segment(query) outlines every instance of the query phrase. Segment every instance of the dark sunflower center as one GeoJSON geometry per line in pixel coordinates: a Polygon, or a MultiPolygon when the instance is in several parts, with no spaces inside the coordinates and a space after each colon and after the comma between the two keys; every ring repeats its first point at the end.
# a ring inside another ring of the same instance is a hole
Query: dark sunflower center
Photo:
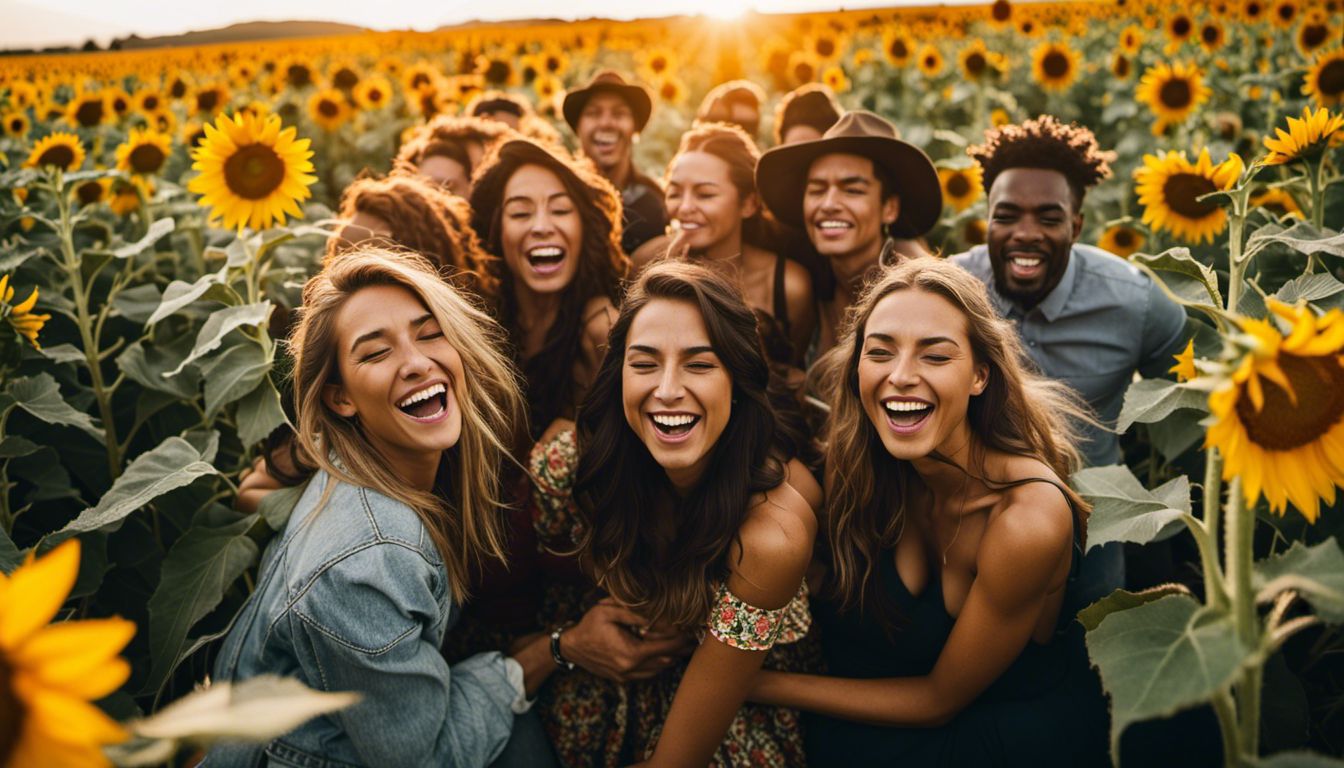
{"type": "Polygon", "coordinates": [[[1245,14],[1247,18],[1253,20],[1259,17],[1263,12],[1263,6],[1258,2],[1251,1],[1247,3],[1245,7],[1245,14]]]}
{"type": "Polygon", "coordinates": [[[334,118],[339,115],[340,111],[339,106],[332,101],[324,99],[318,103],[318,111],[324,118],[334,118]]]}
{"type": "Polygon", "coordinates": [[[929,55],[924,58],[923,61],[924,68],[931,71],[937,67],[938,61],[937,57],[933,55],[929,55]]]}
{"type": "Polygon", "coordinates": [[[1123,79],[1129,74],[1130,68],[1130,62],[1125,56],[1117,56],[1113,66],[1113,72],[1116,77],[1123,79]]]}
{"type": "Polygon", "coordinates": [[[1325,43],[1329,35],[1329,29],[1326,25],[1308,24],[1302,28],[1300,35],[1300,40],[1304,47],[1308,49],[1314,49],[1319,47],[1325,43]]]}
{"type": "Polygon", "coordinates": [[[984,55],[977,51],[968,55],[965,61],[965,67],[968,73],[973,76],[979,76],[986,68],[987,63],[984,55]]]}
{"type": "Polygon", "coordinates": [[[1264,396],[1264,408],[1258,412],[1245,394],[1238,397],[1236,411],[1251,440],[1262,448],[1279,451],[1291,450],[1311,443],[1333,428],[1344,414],[1344,369],[1334,356],[1304,357],[1281,354],[1277,363],[1296,393],[1296,405],[1281,387],[1265,379],[1261,380],[1264,396]]]}
{"type": "Polygon", "coordinates": [[[1321,70],[1317,79],[1318,90],[1322,96],[1334,98],[1344,93],[1344,58],[1329,61],[1321,70]]]}
{"type": "Polygon", "coordinates": [[[75,154],[72,148],[66,145],[54,145],[45,150],[39,157],[37,165],[42,166],[53,165],[63,168],[67,168],[72,165],[75,158],[75,154]]]}
{"type": "Polygon", "coordinates": [[[811,64],[805,61],[796,63],[794,70],[795,77],[798,81],[803,83],[810,82],[814,79],[815,71],[811,64]]]}
{"type": "Polygon", "coordinates": [[[677,95],[677,89],[674,83],[668,81],[663,84],[659,95],[665,100],[673,100],[677,95]]]}
{"type": "Polygon", "coordinates": [[[1277,6],[1276,11],[1280,20],[1285,23],[1289,23],[1295,18],[1297,9],[1292,3],[1284,3],[1277,6]]]}
{"type": "Polygon", "coordinates": [[[103,197],[103,186],[97,181],[87,181],[79,186],[76,191],[76,195],[81,205],[89,205],[98,202],[103,197]]]}
{"type": "Polygon", "coordinates": [[[151,95],[146,97],[141,101],[141,105],[144,110],[151,111],[158,110],[160,102],[157,95],[151,95]]]}
{"type": "Polygon", "coordinates": [[[835,41],[829,38],[819,38],[816,43],[815,48],[816,53],[824,58],[830,57],[835,53],[836,47],[835,41]]]}
{"type": "Polygon", "coordinates": [[[1221,39],[1221,28],[1213,25],[1205,25],[1201,30],[1201,38],[1206,45],[1216,45],[1221,39]]]}
{"type": "Polygon", "coordinates": [[[549,72],[554,73],[559,71],[562,65],[562,62],[559,57],[550,54],[545,60],[544,66],[549,72]]]}
{"type": "Polygon", "coordinates": [[[1188,108],[1191,102],[1193,92],[1190,82],[1183,78],[1175,78],[1163,83],[1159,91],[1159,99],[1164,106],[1170,109],[1177,110],[1188,108]]]}
{"type": "Polygon", "coordinates": [[[380,102],[383,98],[383,94],[381,90],[377,88],[371,88],[366,92],[367,99],[371,102],[380,102]]]}
{"type": "Polygon", "coordinates": [[[334,74],[333,83],[337,88],[344,90],[352,89],[359,81],[359,75],[347,67],[343,67],[334,74]]]}
{"type": "Polygon", "coordinates": [[[512,72],[511,65],[507,61],[495,59],[491,61],[485,73],[486,80],[495,84],[501,84],[507,82],[512,72]]]}
{"type": "Polygon", "coordinates": [[[909,50],[905,41],[900,38],[893,39],[888,49],[889,54],[895,59],[900,60],[909,57],[909,50]]]}
{"type": "Polygon", "coordinates": [[[82,127],[92,127],[97,125],[101,122],[104,112],[104,106],[102,100],[88,100],[81,103],[76,110],[76,119],[82,127]]]}
{"type": "Polygon", "coordinates": [[[995,21],[1002,22],[1007,21],[1011,15],[1011,6],[1008,0],[996,0],[991,7],[991,16],[995,21]]]}
{"type": "Polygon", "coordinates": [[[188,135],[187,140],[187,147],[194,147],[206,137],[203,129],[195,131],[188,135]]]}
{"type": "Polygon", "coordinates": [[[24,119],[17,117],[11,119],[8,126],[11,133],[20,133],[24,131],[25,126],[24,119]]]}
{"type": "Polygon", "coordinates": [[[1168,177],[1163,186],[1163,197],[1167,205],[1177,214],[1189,219],[1199,220],[1217,211],[1217,206],[1210,202],[1197,200],[1200,196],[1218,191],[1212,181],[1202,175],[1187,173],[1178,173],[1168,177]]]}
{"type": "Polygon", "coordinates": [[[265,199],[281,185],[285,174],[285,163],[270,147],[258,143],[242,147],[225,162],[224,173],[227,186],[238,196],[251,200],[265,199]]]}
{"type": "Polygon", "coordinates": [[[219,104],[220,98],[219,92],[213,89],[208,89],[197,94],[196,100],[198,111],[209,113],[213,112],[219,104]]]}
{"type": "Polygon", "coordinates": [[[418,72],[412,76],[410,83],[412,90],[417,90],[421,87],[430,83],[430,78],[428,74],[423,72],[418,72]]]}
{"type": "Polygon", "coordinates": [[[970,182],[964,174],[958,173],[950,176],[947,181],[946,187],[948,195],[954,198],[960,198],[966,196],[971,190],[970,182]]]}
{"type": "Polygon", "coordinates": [[[170,86],[170,94],[173,99],[180,99],[185,95],[187,88],[185,81],[179,79],[174,81],[170,86]]]}
{"type": "Polygon", "coordinates": [[[1047,77],[1054,79],[1060,79],[1067,75],[1070,70],[1070,63],[1068,57],[1060,51],[1051,50],[1044,57],[1042,63],[1042,68],[1047,77]]]}
{"type": "Polygon", "coordinates": [[[1024,34],[1029,35],[1033,33],[1035,28],[1034,22],[1030,20],[1025,20],[1021,25],[1019,29],[1024,34]]]}
{"type": "Polygon", "coordinates": [[[158,146],[151,144],[141,144],[133,149],[129,156],[130,165],[135,172],[145,174],[154,173],[158,171],[166,159],[164,152],[158,146]]]}
{"type": "Polygon", "coordinates": [[[24,719],[21,704],[12,688],[13,676],[2,654],[0,654],[0,765],[7,765],[11,754],[18,741],[24,719]]]}
{"type": "Polygon", "coordinates": [[[1191,21],[1185,17],[1178,17],[1171,22],[1171,30],[1173,35],[1178,38],[1185,38],[1190,34],[1192,25],[1191,21]]]}
{"type": "Polygon", "coordinates": [[[292,87],[301,88],[306,86],[311,83],[312,79],[311,72],[307,66],[300,64],[290,64],[286,70],[286,80],[292,87]]]}
{"type": "Polygon", "coordinates": [[[129,104],[125,98],[118,96],[113,99],[112,106],[114,111],[119,114],[126,112],[129,108],[129,104]]]}
{"type": "Polygon", "coordinates": [[[1113,241],[1118,247],[1127,248],[1134,244],[1134,233],[1127,229],[1118,229],[1113,236],[1113,241]]]}

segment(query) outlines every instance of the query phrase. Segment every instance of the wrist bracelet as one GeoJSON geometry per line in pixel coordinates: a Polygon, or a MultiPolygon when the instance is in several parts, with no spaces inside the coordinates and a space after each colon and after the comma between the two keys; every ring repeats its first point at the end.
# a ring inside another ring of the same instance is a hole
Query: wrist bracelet
{"type": "Polygon", "coordinates": [[[566,660],[561,653],[560,646],[560,638],[562,633],[572,625],[568,624],[563,624],[554,628],[550,634],[550,649],[553,660],[557,666],[561,667],[567,670],[573,670],[575,666],[574,662],[566,660]]]}

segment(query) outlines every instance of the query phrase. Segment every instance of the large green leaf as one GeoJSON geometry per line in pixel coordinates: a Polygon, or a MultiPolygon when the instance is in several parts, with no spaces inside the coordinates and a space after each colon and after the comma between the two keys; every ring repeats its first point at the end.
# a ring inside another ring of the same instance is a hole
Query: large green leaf
{"type": "Polygon", "coordinates": [[[214,467],[203,460],[198,450],[181,437],[170,437],[157,447],[140,455],[133,461],[94,507],[86,509],[58,533],[65,534],[96,530],[118,524],[128,515],[169,491],[188,485],[199,477],[219,473],[214,467]]]}
{"type": "Polygon", "coordinates": [[[1116,590],[1079,611],[1076,618],[1089,632],[1097,628],[1106,617],[1115,612],[1131,609],[1173,594],[1190,595],[1190,590],[1180,583],[1168,583],[1137,592],[1131,592],[1121,589],[1116,590]]]}
{"type": "Polygon", "coordinates": [[[1181,409],[1174,412],[1164,419],[1146,425],[1150,441],[1168,463],[1175,460],[1201,441],[1206,433],[1201,423],[1205,416],[1204,412],[1199,412],[1189,409],[1181,409]]]}
{"type": "Polygon", "coordinates": [[[119,291],[113,301],[113,306],[123,316],[135,322],[144,324],[153,316],[163,301],[162,291],[155,283],[146,283],[119,291]]]}
{"type": "Polygon", "coordinates": [[[27,456],[40,450],[41,446],[26,438],[18,435],[9,435],[0,440],[0,460],[27,456]]]}
{"type": "Polygon", "coordinates": [[[1181,531],[1181,517],[1191,510],[1189,479],[1184,476],[1179,476],[1151,491],[1145,488],[1125,465],[1112,465],[1081,470],[1072,477],[1073,486],[1095,506],[1088,522],[1087,544],[1088,550],[1106,543],[1117,541],[1143,544],[1167,538],[1181,531]]]}
{"type": "Polygon", "coordinates": [[[1220,292],[1216,273],[1209,267],[1194,259],[1187,248],[1175,247],[1156,255],[1138,253],[1128,257],[1130,261],[1142,264],[1153,270],[1174,273],[1195,279],[1201,284],[1207,295],[1199,299],[1207,299],[1212,306],[1221,308],[1224,302],[1220,292]]]}
{"type": "Polygon", "coordinates": [[[32,486],[23,499],[23,504],[34,504],[38,502],[62,499],[80,499],[69,474],[61,463],[61,457],[53,447],[43,446],[38,451],[11,460],[9,467],[9,476],[11,480],[22,480],[32,486]]]}
{"type": "Polygon", "coordinates": [[[285,530],[293,510],[307,488],[307,482],[298,485],[283,488],[267,493],[260,503],[258,512],[271,530],[278,533],[285,530]]]}
{"type": "Polygon", "coordinates": [[[22,554],[8,534],[0,527],[0,573],[8,575],[22,562],[22,554]]]}
{"type": "Polygon", "coordinates": [[[275,429],[288,421],[280,401],[280,395],[269,378],[263,375],[261,383],[239,402],[235,415],[238,437],[243,446],[251,446],[261,441],[275,429]]]}
{"type": "Polygon", "coordinates": [[[166,376],[168,372],[178,367],[190,352],[194,342],[189,335],[184,335],[170,343],[162,345],[151,344],[147,346],[144,341],[137,341],[125,349],[116,359],[118,367],[132,380],[146,388],[170,394],[182,400],[193,400],[199,391],[200,375],[195,368],[189,369],[176,376],[166,376]]]}
{"type": "Polygon", "coordinates": [[[144,692],[156,692],[178,664],[191,627],[217,607],[229,586],[256,561],[259,549],[247,532],[259,516],[253,515],[218,529],[194,525],[174,544],[164,559],[159,584],[149,602],[149,643],[154,665],[144,687],[144,692]]]}
{"type": "Polygon", "coordinates": [[[1284,752],[1251,762],[1252,768],[1344,768],[1344,761],[1339,758],[1326,756],[1311,752],[1303,751],[1284,752]]]}
{"type": "Polygon", "coordinates": [[[101,442],[105,439],[103,430],[95,425],[90,416],[70,406],[62,396],[57,381],[49,374],[44,372],[35,376],[16,379],[11,382],[7,391],[13,399],[16,406],[47,423],[75,427],[101,442]]]}
{"type": "Polygon", "coordinates": [[[1192,409],[1207,413],[1207,394],[1170,380],[1162,379],[1141,379],[1131,384],[1125,393],[1124,402],[1116,427],[1117,432],[1124,433],[1135,423],[1149,423],[1161,421],[1178,409],[1192,409]]]}
{"type": "Polygon", "coordinates": [[[145,235],[139,240],[116,249],[112,254],[119,259],[124,259],[133,257],[142,253],[164,237],[173,232],[175,228],[175,219],[166,217],[154,221],[145,235]]]}
{"type": "Polygon", "coordinates": [[[165,289],[161,302],[145,323],[150,326],[197,301],[208,300],[231,304],[238,304],[238,294],[222,282],[223,278],[221,273],[211,273],[203,276],[194,283],[175,280],[165,289]]]}
{"type": "Polygon", "coordinates": [[[1303,254],[1329,255],[1344,258],[1344,234],[1327,229],[1319,230],[1307,222],[1300,222],[1287,229],[1277,224],[1270,224],[1261,228],[1251,235],[1246,244],[1246,253],[1253,254],[1272,244],[1283,244],[1303,254]]]}
{"type": "Polygon", "coordinates": [[[1205,607],[1187,595],[1170,595],[1128,610],[1111,613],[1086,638],[1091,660],[1099,669],[1104,687],[1112,701],[1111,752],[1117,763],[1120,736],[1131,723],[1170,715],[1209,700],[1230,683],[1251,651],[1240,642],[1230,615],[1205,607]]]}
{"type": "Polygon", "coordinates": [[[1311,302],[1318,302],[1336,296],[1344,291],[1344,284],[1337,280],[1332,275],[1325,273],[1302,275],[1285,284],[1275,293],[1275,297],[1284,303],[1293,304],[1300,300],[1305,300],[1311,302]]]}
{"type": "Polygon", "coordinates": [[[1255,564],[1254,581],[1260,601],[1269,601],[1284,590],[1293,590],[1299,593],[1323,620],[1330,623],[1344,623],[1344,554],[1333,537],[1309,548],[1298,541],[1285,551],[1255,564]]]}
{"type": "Polygon", "coordinates": [[[207,319],[199,331],[193,350],[169,376],[176,375],[183,367],[218,348],[227,334],[236,329],[247,326],[255,326],[265,323],[269,318],[272,305],[268,299],[254,304],[228,307],[214,312],[207,319]]]}
{"type": "Polygon", "coordinates": [[[205,380],[205,405],[207,418],[213,418],[223,406],[247,395],[265,378],[271,366],[271,361],[263,348],[250,339],[246,339],[229,347],[219,354],[199,363],[205,380]]]}

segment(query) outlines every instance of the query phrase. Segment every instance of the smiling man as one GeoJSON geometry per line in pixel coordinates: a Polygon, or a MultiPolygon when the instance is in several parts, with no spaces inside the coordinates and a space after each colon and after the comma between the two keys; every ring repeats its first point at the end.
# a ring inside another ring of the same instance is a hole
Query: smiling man
{"type": "Polygon", "coordinates": [[[633,162],[633,145],[650,118],[652,106],[650,96],[644,87],[628,83],[618,72],[604,70],[597,73],[587,86],[566,93],[562,108],[564,118],[579,140],[581,151],[621,193],[623,213],[622,248],[628,255],[645,242],[663,233],[668,220],[661,189],[656,182],[638,171],[633,162]]]}
{"type": "Polygon", "coordinates": [[[829,262],[836,283],[833,297],[820,302],[820,332],[817,351],[822,353],[835,345],[837,326],[846,308],[854,302],[872,271],[895,251],[891,237],[916,238],[933,228],[942,210],[941,188],[933,164],[920,149],[899,139],[893,124],[871,112],[857,111],[845,114],[818,139],[777,147],[765,153],[758,164],[756,178],[758,192],[777,220],[805,231],[816,251],[829,262]]]}
{"type": "MultiPolygon", "coordinates": [[[[1102,151],[1090,130],[1045,117],[989,130],[984,144],[967,150],[982,168],[989,209],[987,243],[950,259],[984,281],[999,312],[1015,324],[1027,351],[1044,374],[1073,386],[1106,426],[1114,425],[1135,371],[1149,377],[1164,375],[1187,340],[1185,311],[1167,297],[1151,279],[1119,257],[1094,247],[1076,243],[1083,226],[1082,204],[1086,190],[1109,176],[1113,153],[1102,151]]],[[[1083,563],[1083,591],[1096,598],[1123,584],[1124,563],[1118,544],[1091,552],[1083,563]]],[[[1116,433],[1080,424],[1085,442],[1081,446],[1087,466],[1116,464],[1122,457],[1116,433]]]]}

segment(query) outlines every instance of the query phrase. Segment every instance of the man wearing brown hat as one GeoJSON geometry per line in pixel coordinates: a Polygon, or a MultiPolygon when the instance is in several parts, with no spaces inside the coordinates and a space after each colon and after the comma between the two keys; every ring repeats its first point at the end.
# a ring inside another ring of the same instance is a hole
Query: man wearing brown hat
{"type": "Polygon", "coordinates": [[[854,302],[873,269],[896,253],[891,238],[918,238],[934,226],[942,210],[941,190],[935,169],[925,152],[898,138],[895,126],[872,112],[858,111],[845,114],[818,139],[777,147],[765,153],[757,166],[756,183],[761,197],[778,220],[804,230],[818,253],[826,258],[837,281],[833,298],[820,304],[819,354],[835,345],[838,323],[846,308],[854,302]]]}
{"type": "Polygon", "coordinates": [[[635,137],[647,124],[652,106],[649,94],[643,87],[627,83],[621,75],[613,71],[605,70],[598,73],[587,86],[567,92],[562,107],[563,116],[577,137],[583,154],[594,162],[600,172],[621,192],[623,211],[622,247],[628,255],[645,242],[663,233],[668,220],[661,189],[656,182],[639,172],[634,166],[632,154],[635,137]]]}

